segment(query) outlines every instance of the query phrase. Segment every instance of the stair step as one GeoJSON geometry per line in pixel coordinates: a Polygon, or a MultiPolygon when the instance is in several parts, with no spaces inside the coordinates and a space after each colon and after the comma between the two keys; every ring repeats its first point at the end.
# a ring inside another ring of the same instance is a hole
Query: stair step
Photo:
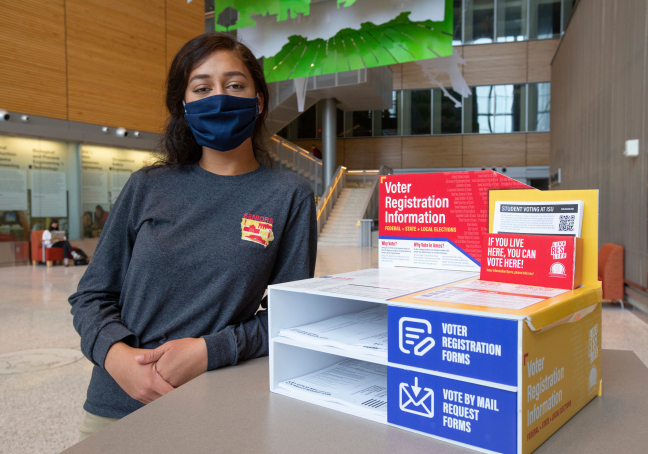
{"type": "Polygon", "coordinates": [[[359,246],[359,241],[352,242],[334,241],[332,242],[318,242],[318,246],[331,247],[355,247],[359,246]]]}
{"type": "Polygon", "coordinates": [[[322,230],[319,235],[331,235],[335,236],[354,235],[358,235],[359,230],[357,229],[331,229],[327,230],[322,230]]]}
{"type": "Polygon", "coordinates": [[[318,237],[318,245],[323,246],[352,247],[358,246],[360,232],[358,222],[364,215],[367,197],[371,192],[371,188],[345,188],[340,193],[327,219],[323,228],[318,237]]]}

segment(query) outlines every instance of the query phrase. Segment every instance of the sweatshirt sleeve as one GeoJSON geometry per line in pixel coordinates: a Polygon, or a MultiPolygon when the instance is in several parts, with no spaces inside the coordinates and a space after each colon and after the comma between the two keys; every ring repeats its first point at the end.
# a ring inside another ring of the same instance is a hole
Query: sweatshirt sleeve
{"type": "MultiPolygon", "coordinates": [[[[292,212],[284,230],[280,247],[270,279],[269,285],[314,277],[317,246],[317,228],[315,200],[312,191],[292,212]]],[[[246,321],[237,325],[231,325],[216,333],[204,336],[207,345],[208,359],[208,371],[227,365],[233,365],[241,361],[268,355],[268,324],[267,311],[259,310],[253,317],[246,321]]],[[[262,307],[267,307],[267,297],[261,303],[262,307]]]]}
{"type": "Polygon", "coordinates": [[[121,321],[120,294],[129,265],[136,234],[133,225],[133,214],[134,210],[137,174],[133,174],[120,194],[105,224],[91,262],[79,283],[77,292],[69,297],[74,327],[81,337],[81,349],[84,354],[93,364],[103,367],[107,352],[114,343],[121,341],[131,342],[135,340],[135,336],[121,321]]]}

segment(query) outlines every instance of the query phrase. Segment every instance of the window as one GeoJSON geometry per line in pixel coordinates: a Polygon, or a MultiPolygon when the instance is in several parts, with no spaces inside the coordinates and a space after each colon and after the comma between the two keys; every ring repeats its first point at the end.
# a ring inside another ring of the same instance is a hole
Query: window
{"type": "Polygon", "coordinates": [[[550,39],[559,37],[561,32],[561,0],[530,0],[529,29],[529,39],[550,39]]]}
{"type": "Polygon", "coordinates": [[[453,5],[453,45],[461,45],[463,41],[463,28],[462,24],[463,20],[463,0],[454,0],[453,5]]]}
{"type": "Polygon", "coordinates": [[[295,121],[297,124],[296,128],[297,130],[297,137],[295,138],[302,139],[316,138],[316,105],[313,105],[299,116],[295,121]]]}
{"type": "MultiPolygon", "coordinates": [[[[316,134],[316,138],[322,138],[323,121],[324,111],[324,106],[323,102],[316,102],[316,125],[317,129],[316,134]]],[[[338,108],[336,110],[336,127],[337,137],[344,137],[344,113],[345,112],[338,108]]]]}
{"type": "Polygon", "coordinates": [[[336,109],[336,113],[337,134],[338,137],[344,137],[344,113],[345,112],[340,109],[336,109]]]}
{"type": "Polygon", "coordinates": [[[465,100],[465,112],[464,117],[466,122],[464,132],[469,133],[506,133],[524,131],[525,127],[523,103],[525,87],[521,85],[500,85],[496,86],[482,86],[472,88],[472,96],[465,100]]]}
{"type": "Polygon", "coordinates": [[[494,34],[494,0],[465,0],[465,43],[470,44],[476,44],[489,43],[493,42],[494,34]]]}
{"type": "Polygon", "coordinates": [[[372,111],[354,111],[345,113],[345,137],[363,137],[372,135],[372,111]]]}
{"type": "Polygon", "coordinates": [[[529,84],[528,88],[529,92],[528,98],[529,100],[529,124],[528,122],[529,131],[550,131],[550,83],[539,83],[537,84],[529,84]]]}
{"type": "Polygon", "coordinates": [[[526,28],[527,20],[527,6],[528,0],[498,0],[497,7],[497,42],[504,42],[521,41],[526,39],[527,32],[526,28]]]}
{"type": "MultiPolygon", "coordinates": [[[[462,131],[462,110],[461,105],[457,107],[455,101],[444,94],[441,89],[432,89],[433,121],[433,134],[460,134],[462,131]]],[[[461,102],[462,96],[450,89],[446,89],[457,101],[461,102]]]]}
{"type": "Polygon", "coordinates": [[[78,238],[78,232],[70,232],[68,203],[70,186],[78,183],[78,168],[76,156],[76,144],[58,141],[0,135],[0,149],[3,153],[0,169],[0,181],[2,188],[0,212],[0,242],[30,241],[31,230],[46,230],[53,219],[59,219],[59,229],[66,231],[69,237],[78,238]]]}
{"type": "Polygon", "coordinates": [[[431,122],[432,118],[431,105],[431,89],[425,90],[412,90],[403,92],[403,135],[422,135],[431,134],[431,122]]]}
{"type": "Polygon", "coordinates": [[[573,9],[577,1],[578,0],[563,0],[563,20],[561,32],[562,30],[564,33],[564,29],[568,26],[569,21],[571,18],[573,11],[573,9]]]}
{"type": "Polygon", "coordinates": [[[576,0],[453,0],[453,45],[520,41],[530,39],[550,39],[560,37],[571,17],[576,0]]]}
{"type": "MultiPolygon", "coordinates": [[[[449,88],[445,90],[438,88],[419,90],[396,90],[392,92],[392,105],[390,109],[367,111],[337,111],[337,125],[338,137],[366,137],[462,134],[506,133],[530,131],[546,132],[550,130],[550,109],[551,83],[531,83],[530,84],[485,86],[471,87],[471,96],[463,100],[463,108],[461,104],[462,98],[460,94],[449,88]]],[[[296,139],[297,127],[301,121],[299,117],[279,132],[286,135],[288,140],[296,139]]],[[[317,112],[317,137],[322,138],[321,112],[317,112]]]]}
{"type": "Polygon", "coordinates": [[[400,91],[392,91],[392,106],[390,109],[374,111],[375,119],[373,135],[376,136],[400,135],[399,115],[398,115],[400,100],[400,91]]]}

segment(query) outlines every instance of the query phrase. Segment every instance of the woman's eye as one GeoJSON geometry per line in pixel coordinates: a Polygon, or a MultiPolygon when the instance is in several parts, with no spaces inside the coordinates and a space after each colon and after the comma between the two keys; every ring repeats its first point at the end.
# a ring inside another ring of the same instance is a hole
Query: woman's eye
{"type": "Polygon", "coordinates": [[[194,90],[194,93],[203,93],[209,90],[209,88],[205,87],[201,87],[203,88],[198,88],[194,90]]]}
{"type": "Polygon", "coordinates": [[[244,88],[243,85],[239,84],[231,84],[226,88],[236,89],[234,90],[242,89],[244,88]]]}

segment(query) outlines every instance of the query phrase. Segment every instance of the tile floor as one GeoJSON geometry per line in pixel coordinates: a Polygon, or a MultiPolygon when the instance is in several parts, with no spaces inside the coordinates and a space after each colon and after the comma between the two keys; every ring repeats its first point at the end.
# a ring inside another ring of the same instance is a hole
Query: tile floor
{"type": "MultiPolygon", "coordinates": [[[[25,267],[0,268],[0,453],[57,453],[77,442],[78,426],[83,414],[82,407],[92,368],[91,363],[79,355],[79,338],[73,327],[67,298],[75,289],[86,267],[25,267]],[[22,360],[18,361],[16,352],[44,348],[54,349],[49,358],[22,355],[22,360]],[[12,368],[13,373],[24,369],[21,373],[2,374],[12,368]]],[[[631,310],[605,305],[603,315],[603,348],[631,350],[648,366],[648,322],[648,318],[631,310]]],[[[377,248],[323,247],[318,250],[316,276],[376,267],[378,262],[377,248]]]]}

